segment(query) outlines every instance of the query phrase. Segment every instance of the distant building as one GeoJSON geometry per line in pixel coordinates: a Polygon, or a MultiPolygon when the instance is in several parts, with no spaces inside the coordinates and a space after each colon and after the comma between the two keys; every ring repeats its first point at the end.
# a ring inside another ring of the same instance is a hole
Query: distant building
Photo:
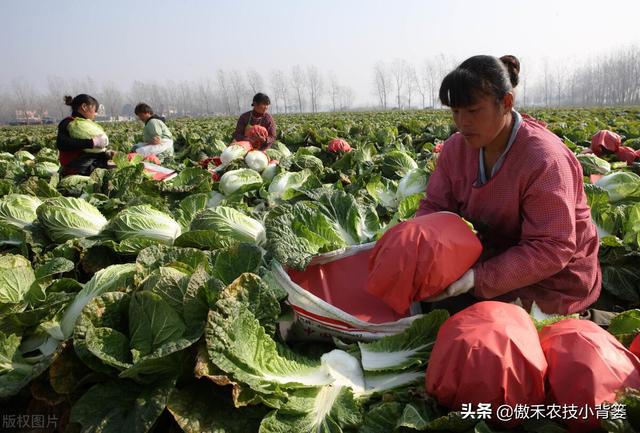
{"type": "Polygon", "coordinates": [[[15,121],[10,123],[16,125],[39,124],[48,124],[56,122],[53,118],[49,117],[47,109],[40,112],[36,110],[15,110],[15,121]]]}

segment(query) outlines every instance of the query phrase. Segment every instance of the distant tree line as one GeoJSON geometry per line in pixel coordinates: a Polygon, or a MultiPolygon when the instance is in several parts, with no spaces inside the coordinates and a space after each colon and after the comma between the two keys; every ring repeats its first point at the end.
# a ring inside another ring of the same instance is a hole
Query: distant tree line
{"type": "MultiPolygon", "coordinates": [[[[640,105],[640,47],[634,46],[617,50],[612,53],[596,57],[577,63],[567,59],[553,65],[546,59],[536,64],[528,59],[521,59],[520,84],[516,90],[518,104],[548,107],[565,106],[589,106],[640,105]],[[537,68],[537,74],[530,72],[537,68]]],[[[425,60],[419,64],[414,64],[402,59],[377,63],[373,66],[372,93],[379,109],[408,109],[434,107],[439,107],[438,92],[443,77],[465,59],[450,58],[442,54],[425,60]]]]}
{"type": "MultiPolygon", "coordinates": [[[[121,116],[132,116],[135,104],[141,101],[148,102],[158,113],[171,117],[193,117],[219,115],[235,115],[248,109],[253,95],[258,92],[266,92],[271,98],[273,113],[292,113],[330,111],[346,111],[355,108],[355,94],[352,88],[340,82],[335,72],[323,72],[313,65],[305,66],[295,65],[288,70],[277,69],[264,76],[256,70],[218,70],[211,76],[194,81],[170,81],[163,83],[135,81],[126,92],[112,82],[98,84],[92,78],[68,80],[54,75],[47,78],[46,90],[36,91],[32,84],[24,79],[17,78],[0,87],[0,122],[11,122],[22,116],[47,116],[53,119],[60,119],[68,114],[68,108],[61,102],[64,94],[90,93],[101,101],[104,118],[117,119],[121,116]]],[[[578,62],[570,59],[553,63],[546,59],[534,61],[520,57],[521,65],[520,84],[517,89],[517,105],[550,107],[563,106],[589,106],[640,105],[640,47],[631,46],[578,62]]],[[[416,64],[400,59],[376,62],[371,73],[362,78],[371,83],[370,102],[359,102],[359,108],[392,109],[439,108],[438,90],[443,77],[463,60],[440,54],[416,64]]]]}
{"type": "Polygon", "coordinates": [[[56,76],[48,76],[46,91],[36,91],[32,84],[25,80],[17,78],[0,88],[0,122],[10,122],[27,115],[60,119],[68,115],[70,109],[63,104],[63,95],[69,94],[88,93],[97,98],[102,106],[101,117],[116,119],[120,117],[133,116],[133,107],[142,100],[152,106],[157,113],[172,117],[234,115],[249,109],[254,93],[265,92],[270,96],[273,113],[294,113],[328,111],[346,111],[354,107],[354,90],[341,83],[334,72],[323,73],[314,65],[304,67],[297,65],[288,70],[275,70],[265,77],[256,71],[218,70],[210,77],[194,81],[167,82],[163,84],[151,82],[134,81],[127,93],[111,82],[100,85],[91,78],[67,80],[56,76]]]}

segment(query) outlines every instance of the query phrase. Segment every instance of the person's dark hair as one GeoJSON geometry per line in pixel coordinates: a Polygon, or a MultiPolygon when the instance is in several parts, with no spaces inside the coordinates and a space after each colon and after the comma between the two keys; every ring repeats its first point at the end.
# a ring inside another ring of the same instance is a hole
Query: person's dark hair
{"type": "Polygon", "coordinates": [[[93,97],[87,94],[80,94],[74,97],[66,95],[64,98],[65,105],[71,106],[72,111],[77,112],[84,103],[85,104],[96,107],[96,112],[99,108],[99,102],[93,97]]]}
{"type": "Polygon", "coordinates": [[[152,115],[154,114],[153,110],[152,109],[148,104],[144,103],[141,103],[137,104],[133,112],[137,115],[141,113],[148,113],[152,115]]]}
{"type": "Polygon", "coordinates": [[[263,104],[269,105],[271,104],[270,99],[266,94],[262,93],[258,93],[254,95],[252,103],[252,106],[263,104]]]}
{"type": "Polygon", "coordinates": [[[494,97],[499,102],[505,95],[516,87],[519,81],[520,64],[517,58],[511,55],[506,55],[500,58],[484,55],[478,55],[467,59],[443,79],[439,92],[439,97],[442,104],[453,108],[473,105],[479,97],[486,95],[494,97]]]}

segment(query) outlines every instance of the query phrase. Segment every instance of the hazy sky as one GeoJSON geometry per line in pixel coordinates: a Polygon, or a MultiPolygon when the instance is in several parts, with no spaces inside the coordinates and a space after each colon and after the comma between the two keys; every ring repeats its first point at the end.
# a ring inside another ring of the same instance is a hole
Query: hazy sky
{"type": "Polygon", "coordinates": [[[293,65],[316,65],[323,73],[334,72],[339,80],[355,89],[358,106],[371,100],[372,67],[377,60],[392,61],[400,57],[418,65],[424,58],[442,54],[461,60],[473,54],[501,55],[511,53],[521,58],[523,71],[540,68],[546,57],[551,61],[565,56],[580,60],[628,45],[640,43],[640,0],[557,0],[517,1],[399,0],[395,1],[333,0],[210,1],[198,0],[116,0],[95,2],[63,0],[0,0],[0,86],[9,87],[13,79],[23,77],[44,90],[47,76],[60,76],[67,79],[93,78],[98,83],[113,81],[125,91],[135,79],[163,83],[169,80],[196,80],[213,75],[217,69],[256,69],[267,79],[274,67],[289,71],[293,65]]]}

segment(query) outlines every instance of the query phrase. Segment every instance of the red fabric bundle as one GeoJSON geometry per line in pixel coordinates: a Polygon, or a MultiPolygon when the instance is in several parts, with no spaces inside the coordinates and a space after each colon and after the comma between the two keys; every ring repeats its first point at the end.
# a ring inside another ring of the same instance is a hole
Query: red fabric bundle
{"type": "MultiPolygon", "coordinates": [[[[157,156],[153,154],[149,154],[149,155],[144,156],[143,160],[146,161],[156,164],[160,165],[161,161],[157,158],[157,156]]],[[[134,157],[141,155],[135,152],[127,153],[127,157],[130,162],[134,157]]]]}
{"type": "Polygon", "coordinates": [[[243,147],[248,152],[252,150],[253,150],[253,146],[251,142],[249,141],[236,141],[234,142],[233,142],[229,145],[238,145],[243,147]]]}
{"type": "Polygon", "coordinates": [[[574,319],[567,319],[544,327],[540,332],[540,342],[548,364],[548,397],[551,402],[561,405],[576,405],[579,412],[576,419],[565,420],[573,432],[587,431],[599,427],[599,421],[595,415],[596,405],[616,401],[616,392],[626,387],[640,388],[640,361],[609,333],[590,321],[574,319]]]}
{"type": "Polygon", "coordinates": [[[449,212],[438,212],[409,220],[392,227],[377,241],[369,262],[369,275],[367,285],[368,292],[382,299],[398,313],[403,314],[413,302],[442,293],[450,284],[460,278],[478,259],[482,251],[482,244],[464,220],[457,215],[449,212]]]}
{"type": "Polygon", "coordinates": [[[601,130],[595,134],[592,138],[591,143],[591,148],[594,154],[601,156],[604,152],[606,150],[613,153],[617,152],[620,146],[621,142],[621,137],[617,134],[611,131],[607,130],[601,130]]]}
{"type": "Polygon", "coordinates": [[[636,152],[633,148],[625,146],[620,146],[616,152],[616,156],[618,160],[623,161],[627,163],[627,165],[631,165],[637,157],[636,152]]]}
{"type": "MultiPolygon", "coordinates": [[[[513,407],[517,404],[530,405],[543,404],[545,400],[545,377],[547,369],[547,362],[540,346],[537,331],[528,313],[519,306],[496,301],[486,301],[477,303],[454,315],[441,326],[429,361],[426,376],[426,387],[429,394],[436,398],[439,403],[455,410],[460,410],[463,403],[471,403],[474,409],[480,403],[489,403],[493,412],[491,419],[495,419],[495,409],[504,404],[513,407]]],[[[518,422],[511,422],[506,425],[513,425],[518,422]]]]}
{"type": "Polygon", "coordinates": [[[199,162],[199,164],[202,168],[207,169],[210,163],[217,167],[217,166],[221,165],[221,161],[220,157],[216,156],[215,157],[211,157],[204,159],[199,162]]]}
{"type": "Polygon", "coordinates": [[[333,153],[344,152],[350,152],[352,149],[348,142],[343,139],[334,139],[329,143],[328,147],[328,151],[333,153]]]}
{"type": "Polygon", "coordinates": [[[263,143],[268,137],[268,132],[266,128],[260,125],[251,125],[247,131],[246,136],[253,147],[257,147],[263,143]]]}

